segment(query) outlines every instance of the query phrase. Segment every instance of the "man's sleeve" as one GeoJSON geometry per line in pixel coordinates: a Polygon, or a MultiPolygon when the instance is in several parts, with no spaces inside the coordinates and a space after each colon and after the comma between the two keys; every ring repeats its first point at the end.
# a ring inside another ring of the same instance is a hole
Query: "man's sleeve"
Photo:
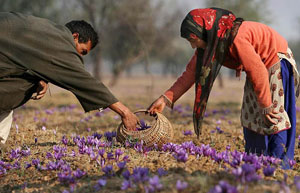
{"type": "Polygon", "coordinates": [[[118,101],[115,97],[103,83],[96,79],[91,76],[91,74],[84,69],[82,58],[78,55],[74,53],[69,53],[67,58],[66,56],[64,60],[60,59],[64,57],[53,57],[51,63],[42,67],[39,65],[31,65],[31,70],[34,74],[42,79],[68,90],[72,92],[77,98],[86,112],[97,109],[106,108],[110,105],[118,101]]]}

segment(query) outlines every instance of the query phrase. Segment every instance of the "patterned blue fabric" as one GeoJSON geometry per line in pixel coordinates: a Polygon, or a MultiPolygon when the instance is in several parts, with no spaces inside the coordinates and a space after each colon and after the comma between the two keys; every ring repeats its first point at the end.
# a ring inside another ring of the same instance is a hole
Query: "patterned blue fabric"
{"type": "Polygon", "coordinates": [[[289,169],[290,167],[288,161],[294,159],[294,153],[296,133],[296,102],[295,97],[294,84],[293,69],[290,63],[287,60],[283,59],[281,61],[281,69],[283,84],[284,93],[285,109],[289,117],[291,124],[291,128],[273,135],[266,136],[258,134],[246,128],[244,128],[245,150],[248,153],[252,153],[268,155],[282,159],[284,161],[282,165],[283,169],[289,169]]]}

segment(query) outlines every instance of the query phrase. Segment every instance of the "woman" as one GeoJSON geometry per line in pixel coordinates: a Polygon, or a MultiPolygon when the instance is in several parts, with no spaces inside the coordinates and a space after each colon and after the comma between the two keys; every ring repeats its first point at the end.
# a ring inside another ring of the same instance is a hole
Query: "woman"
{"type": "Polygon", "coordinates": [[[240,18],[236,18],[232,12],[223,9],[215,8],[209,8],[205,9],[197,9],[190,11],[183,21],[181,27],[181,36],[189,41],[193,49],[196,48],[195,54],[188,64],[185,71],[170,88],[147,109],[152,115],[156,112],[162,112],[166,105],[170,107],[195,83],[196,92],[193,115],[195,132],[199,136],[208,98],[214,81],[222,65],[236,70],[238,76],[240,76],[241,71],[245,71],[247,77],[244,89],[244,96],[241,117],[241,121],[244,128],[245,148],[245,152],[252,153],[263,154],[277,157],[286,160],[294,158],[294,151],[296,124],[295,93],[299,94],[298,81],[299,83],[299,77],[294,59],[292,54],[288,47],[287,41],[274,30],[264,24],[248,21],[244,21],[240,18]]]}

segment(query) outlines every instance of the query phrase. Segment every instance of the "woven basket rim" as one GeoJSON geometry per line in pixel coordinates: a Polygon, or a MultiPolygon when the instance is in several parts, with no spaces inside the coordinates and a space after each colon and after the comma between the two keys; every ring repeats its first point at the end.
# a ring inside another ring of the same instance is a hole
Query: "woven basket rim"
{"type": "MultiPolygon", "coordinates": [[[[155,142],[163,142],[170,141],[173,137],[173,128],[171,124],[167,118],[161,113],[157,113],[154,117],[156,120],[154,124],[149,128],[145,130],[138,130],[130,131],[126,129],[124,124],[123,123],[123,122],[120,123],[117,129],[117,137],[118,141],[123,142],[127,139],[131,137],[134,139],[144,140],[146,146],[151,146],[155,142]],[[165,125],[166,127],[161,127],[165,125]]],[[[135,114],[137,113],[144,112],[147,110],[142,109],[134,112],[135,114]]]]}

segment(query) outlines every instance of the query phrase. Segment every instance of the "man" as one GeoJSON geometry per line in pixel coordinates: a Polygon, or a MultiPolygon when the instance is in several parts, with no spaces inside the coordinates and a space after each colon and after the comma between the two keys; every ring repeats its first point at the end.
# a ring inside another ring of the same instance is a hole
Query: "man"
{"type": "Polygon", "coordinates": [[[87,54],[98,44],[98,36],[92,27],[84,21],[72,21],[63,26],[54,23],[48,20],[28,15],[13,12],[7,13],[0,13],[0,118],[0,139],[3,144],[6,141],[9,133],[12,121],[12,110],[27,102],[30,98],[35,99],[40,99],[46,92],[49,82],[72,92],[77,98],[86,112],[93,110],[106,108],[108,107],[120,115],[124,124],[127,129],[131,130],[135,129],[138,119],[129,109],[116,99],[103,83],[93,78],[84,68],[82,56],[87,54]]]}

